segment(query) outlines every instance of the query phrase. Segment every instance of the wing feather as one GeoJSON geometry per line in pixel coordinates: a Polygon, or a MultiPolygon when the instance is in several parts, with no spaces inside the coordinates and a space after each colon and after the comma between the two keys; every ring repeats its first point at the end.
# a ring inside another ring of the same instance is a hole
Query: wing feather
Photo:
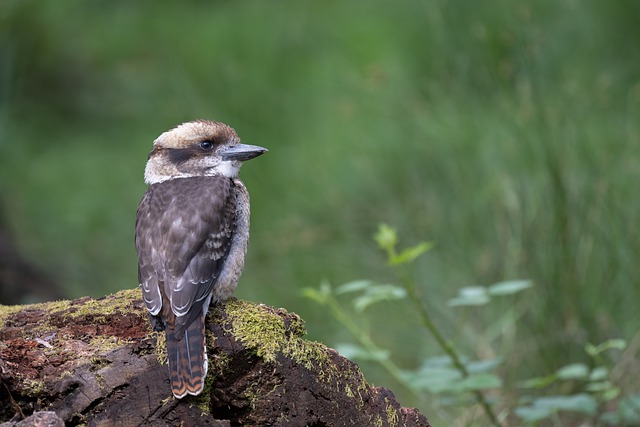
{"type": "Polygon", "coordinates": [[[206,309],[205,304],[214,287],[229,249],[235,221],[235,199],[231,191],[232,181],[224,177],[195,177],[175,179],[152,185],[144,196],[139,209],[136,230],[136,244],[139,255],[139,275],[145,303],[151,314],[158,313],[163,304],[161,294],[165,294],[175,319],[176,337],[181,338],[184,328],[206,309]]]}
{"type": "Polygon", "coordinates": [[[138,277],[140,286],[142,290],[144,304],[152,316],[157,315],[161,310],[163,303],[158,284],[158,278],[154,264],[154,259],[155,251],[151,235],[155,221],[155,217],[151,203],[151,198],[148,190],[144,195],[139,205],[137,213],[135,229],[135,243],[138,256],[138,277]]]}

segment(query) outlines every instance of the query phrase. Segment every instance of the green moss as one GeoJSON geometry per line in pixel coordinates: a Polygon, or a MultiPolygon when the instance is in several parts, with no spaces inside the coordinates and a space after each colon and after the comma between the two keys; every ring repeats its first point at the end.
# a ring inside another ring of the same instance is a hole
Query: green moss
{"type": "Polygon", "coordinates": [[[274,312],[269,307],[238,300],[231,300],[225,305],[225,310],[229,317],[231,324],[231,333],[248,348],[255,350],[256,354],[266,362],[275,362],[279,352],[309,369],[321,370],[326,367],[328,358],[325,346],[319,343],[305,340],[301,337],[306,332],[301,320],[293,320],[287,328],[281,316],[274,312]]]}
{"type": "Polygon", "coordinates": [[[290,421],[288,417],[284,414],[280,414],[277,420],[276,425],[290,425],[290,421]]]}
{"type": "Polygon", "coordinates": [[[363,377],[361,382],[359,382],[357,387],[355,391],[352,389],[351,385],[347,382],[344,389],[347,397],[358,399],[358,405],[360,408],[364,406],[364,401],[362,396],[362,392],[366,391],[367,385],[363,377]]]}
{"type": "Polygon", "coordinates": [[[92,371],[97,371],[109,365],[110,363],[108,360],[100,356],[93,356],[89,359],[92,365],[90,369],[92,371]]]}
{"type": "Polygon", "coordinates": [[[88,343],[91,349],[97,354],[104,354],[121,346],[129,341],[121,339],[116,337],[108,336],[103,336],[99,335],[92,338],[88,343]]]}
{"type": "Polygon", "coordinates": [[[249,402],[252,410],[256,410],[256,402],[263,400],[265,400],[273,393],[279,388],[281,387],[281,384],[275,384],[271,390],[266,393],[264,393],[260,387],[256,385],[255,389],[251,384],[244,392],[243,395],[249,402]]]}
{"type": "Polygon", "coordinates": [[[355,395],[352,390],[350,386],[350,385],[347,384],[345,387],[345,393],[348,397],[352,398],[356,396],[355,395]]]}
{"type": "Polygon", "coordinates": [[[201,415],[210,415],[212,382],[211,375],[207,375],[205,379],[205,385],[202,393],[196,396],[191,396],[192,404],[198,407],[201,411],[201,415]]]}
{"type": "Polygon", "coordinates": [[[397,426],[399,421],[399,417],[397,413],[397,410],[390,404],[388,399],[386,397],[385,400],[386,408],[385,410],[387,418],[388,425],[392,427],[393,427],[397,426]]]}
{"type": "Polygon", "coordinates": [[[134,289],[124,290],[119,292],[96,300],[89,298],[77,300],[62,300],[37,304],[6,306],[0,304],[0,329],[4,326],[7,319],[16,313],[22,311],[39,311],[47,313],[47,317],[38,325],[26,333],[24,337],[26,340],[31,336],[35,336],[40,334],[40,332],[53,329],[49,321],[53,316],[61,316],[63,320],[70,320],[85,316],[91,316],[93,323],[105,323],[109,321],[110,317],[119,312],[122,308],[141,300],[141,292],[138,287],[134,289]]]}
{"type": "Polygon", "coordinates": [[[166,336],[164,332],[153,332],[156,339],[156,343],[155,347],[158,363],[161,365],[166,365],[168,362],[167,352],[166,345],[166,336]]]}
{"type": "Polygon", "coordinates": [[[22,393],[26,396],[39,397],[45,388],[44,382],[40,380],[27,377],[20,375],[22,382],[22,393]]]}
{"type": "Polygon", "coordinates": [[[109,295],[99,299],[88,299],[79,305],[68,304],[73,301],[61,301],[57,303],[63,303],[62,307],[65,318],[74,319],[80,317],[91,316],[93,321],[97,323],[105,323],[109,321],[110,317],[117,313],[121,312],[122,308],[141,300],[141,292],[139,288],[120,291],[115,294],[109,295]]]}
{"type": "Polygon", "coordinates": [[[100,389],[105,390],[106,388],[106,381],[104,377],[104,375],[97,373],[95,376],[97,382],[100,389]]]}
{"type": "Polygon", "coordinates": [[[209,366],[203,390],[199,395],[195,396],[190,396],[192,403],[198,407],[201,411],[202,415],[210,414],[211,400],[211,395],[213,388],[213,382],[214,384],[216,370],[211,368],[213,364],[209,363],[209,366]]]}
{"type": "MultiPolygon", "coordinates": [[[[38,320],[21,329],[20,336],[26,340],[50,336],[55,332],[56,340],[54,345],[44,350],[47,356],[61,356],[63,361],[75,357],[80,351],[83,357],[90,356],[91,367],[92,371],[98,371],[109,363],[101,355],[120,347],[127,341],[114,336],[87,333],[87,336],[77,337],[73,331],[75,326],[87,324],[106,323],[115,315],[129,309],[135,303],[140,300],[141,296],[139,289],[121,291],[116,294],[107,296],[98,300],[87,298],[72,301],[66,300],[35,304],[11,306],[0,306],[0,328],[4,326],[8,320],[19,312],[24,312],[38,320]],[[78,350],[78,346],[70,345],[70,339],[83,341],[88,344],[86,350],[78,350]],[[80,320],[85,315],[87,319],[80,320]],[[70,328],[64,328],[68,324],[70,328]]],[[[26,394],[38,395],[42,390],[44,386],[40,380],[24,377],[23,382],[26,394]]],[[[62,374],[71,375],[67,370],[62,374]]]]}
{"type": "MultiPolygon", "coordinates": [[[[322,344],[304,339],[306,331],[302,321],[294,316],[288,315],[286,325],[281,313],[267,306],[238,300],[230,300],[222,308],[228,316],[227,324],[223,326],[238,340],[242,342],[246,348],[252,350],[266,362],[277,363],[278,354],[291,359],[295,362],[314,372],[316,378],[321,382],[330,383],[334,382],[338,388],[343,388],[347,396],[356,400],[361,408],[364,404],[363,395],[369,387],[358,368],[342,370],[330,360],[330,350],[322,344]]],[[[263,399],[265,396],[253,396],[249,390],[244,396],[253,403],[253,399],[263,399]]]]}
{"type": "Polygon", "coordinates": [[[33,305],[15,305],[9,306],[0,304],[0,328],[4,327],[4,323],[9,316],[15,313],[25,309],[25,308],[35,306],[33,305]]]}

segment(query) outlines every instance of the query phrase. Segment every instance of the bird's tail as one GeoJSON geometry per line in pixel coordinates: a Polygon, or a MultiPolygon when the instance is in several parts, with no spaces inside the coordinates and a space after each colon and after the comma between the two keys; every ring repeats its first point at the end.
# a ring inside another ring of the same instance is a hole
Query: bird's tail
{"type": "Polygon", "coordinates": [[[176,398],[181,398],[188,394],[197,395],[201,393],[203,389],[208,367],[205,343],[204,314],[194,320],[184,331],[183,336],[178,339],[173,328],[168,327],[166,330],[166,342],[171,388],[173,393],[176,398]]]}

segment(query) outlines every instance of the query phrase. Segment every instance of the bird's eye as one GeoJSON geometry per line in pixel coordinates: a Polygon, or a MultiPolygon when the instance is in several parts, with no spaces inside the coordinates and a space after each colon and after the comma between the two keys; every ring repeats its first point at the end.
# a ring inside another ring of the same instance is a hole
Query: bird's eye
{"type": "Polygon", "coordinates": [[[199,147],[203,150],[208,151],[212,149],[213,147],[213,143],[210,141],[206,140],[199,143],[199,147]]]}

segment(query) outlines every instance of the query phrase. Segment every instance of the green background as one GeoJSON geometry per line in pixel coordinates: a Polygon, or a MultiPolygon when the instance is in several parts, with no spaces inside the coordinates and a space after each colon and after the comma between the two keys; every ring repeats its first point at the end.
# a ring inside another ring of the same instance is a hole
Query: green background
{"type": "MultiPolygon", "coordinates": [[[[368,278],[384,283],[394,279],[372,237],[380,221],[398,227],[402,246],[429,240],[437,245],[416,264],[415,274],[422,296],[441,327],[472,357],[506,357],[505,376],[539,375],[581,357],[583,344],[618,337],[631,340],[639,329],[638,230],[640,163],[640,5],[637,1],[564,0],[467,2],[458,0],[356,1],[218,1],[171,2],[6,0],[0,3],[0,208],[23,254],[63,288],[66,297],[97,296],[137,286],[133,228],[136,206],[145,188],[141,174],[154,138],[181,122],[202,118],[221,120],[236,129],[244,143],[266,146],[270,153],[246,164],[241,175],[252,196],[252,224],[249,254],[236,296],[298,312],[306,321],[310,337],[332,345],[353,340],[323,308],[299,295],[302,288],[368,278]],[[531,279],[536,286],[520,296],[477,310],[445,307],[460,287],[509,279],[531,279]]],[[[371,307],[360,321],[405,369],[414,369],[424,357],[439,353],[404,301],[371,307]]],[[[395,386],[374,364],[363,363],[367,378],[379,385],[395,386]]],[[[397,390],[405,405],[418,404],[410,394],[397,390]]]]}

